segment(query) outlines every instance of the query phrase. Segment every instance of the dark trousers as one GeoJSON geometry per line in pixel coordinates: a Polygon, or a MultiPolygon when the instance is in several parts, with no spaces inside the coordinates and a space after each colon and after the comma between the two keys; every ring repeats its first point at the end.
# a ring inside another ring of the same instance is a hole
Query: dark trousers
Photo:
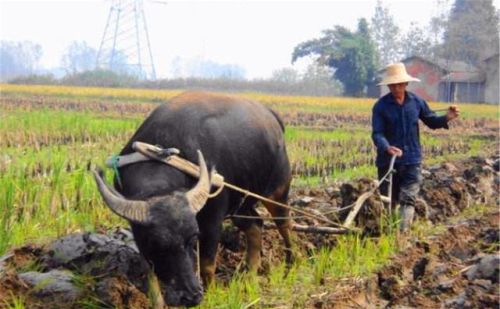
{"type": "MultiPolygon", "coordinates": [[[[393,174],[391,203],[393,207],[399,202],[402,208],[407,207],[415,207],[417,197],[420,190],[420,186],[422,182],[421,169],[420,164],[415,164],[413,165],[395,165],[394,168],[397,171],[393,174]]],[[[386,196],[388,195],[389,181],[384,181],[380,187],[380,193],[386,196]]],[[[389,166],[382,167],[378,167],[378,178],[379,180],[387,173],[389,166]]]]}

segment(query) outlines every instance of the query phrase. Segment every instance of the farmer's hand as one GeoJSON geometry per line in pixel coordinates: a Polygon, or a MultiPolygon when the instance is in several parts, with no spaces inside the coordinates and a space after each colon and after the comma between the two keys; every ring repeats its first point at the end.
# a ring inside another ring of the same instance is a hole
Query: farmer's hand
{"type": "Polygon", "coordinates": [[[459,117],[460,112],[457,106],[458,105],[450,105],[447,111],[446,117],[447,121],[450,121],[454,119],[459,117]]]}
{"type": "Polygon", "coordinates": [[[386,151],[392,156],[397,155],[395,156],[401,157],[403,154],[402,150],[394,146],[389,146],[386,151]]]}

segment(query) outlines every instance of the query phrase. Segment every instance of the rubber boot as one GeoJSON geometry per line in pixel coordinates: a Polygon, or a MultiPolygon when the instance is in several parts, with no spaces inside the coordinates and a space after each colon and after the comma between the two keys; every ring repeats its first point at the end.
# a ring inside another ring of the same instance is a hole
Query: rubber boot
{"type": "Polygon", "coordinates": [[[405,232],[409,231],[410,228],[412,224],[415,211],[415,208],[412,206],[405,206],[401,205],[400,210],[401,223],[400,224],[400,231],[404,233],[405,232]]]}

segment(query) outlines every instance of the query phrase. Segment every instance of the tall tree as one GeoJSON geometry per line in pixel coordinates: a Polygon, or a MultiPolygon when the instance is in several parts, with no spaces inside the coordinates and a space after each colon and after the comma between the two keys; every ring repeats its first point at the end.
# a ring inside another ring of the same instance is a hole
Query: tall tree
{"type": "Polygon", "coordinates": [[[373,78],[377,67],[376,62],[375,49],[371,40],[368,25],[365,19],[360,19],[358,23],[358,28],[356,32],[352,32],[346,28],[341,26],[336,26],[332,29],[324,30],[321,38],[307,41],[301,43],[295,47],[292,56],[292,63],[298,59],[305,56],[314,55],[318,64],[330,67],[333,71],[333,77],[338,80],[343,84],[345,94],[351,96],[363,96],[366,86],[373,82],[373,78]]]}
{"type": "Polygon", "coordinates": [[[368,23],[366,19],[363,18],[359,20],[357,33],[359,37],[360,41],[361,49],[364,55],[363,60],[363,66],[366,71],[366,77],[365,86],[369,86],[371,83],[375,81],[378,68],[379,68],[379,55],[377,51],[376,45],[372,37],[371,30],[368,23]]]}
{"type": "Polygon", "coordinates": [[[43,53],[42,48],[39,44],[29,41],[18,42],[6,41],[0,41],[0,79],[5,80],[17,77],[30,75],[35,73],[40,59],[43,53]]]}
{"type": "Polygon", "coordinates": [[[498,13],[494,8],[492,0],[455,0],[447,22],[445,27],[444,40],[442,51],[445,58],[464,61],[473,65],[477,65],[484,58],[499,52],[499,18],[498,13]]]}
{"type": "Polygon", "coordinates": [[[291,68],[282,68],[280,69],[274,70],[272,73],[271,80],[273,81],[290,84],[297,83],[299,80],[299,74],[295,69],[291,68]]]}
{"type": "Polygon", "coordinates": [[[433,59],[433,52],[434,50],[432,40],[427,31],[423,28],[419,26],[414,22],[411,22],[409,30],[403,34],[401,41],[401,49],[402,57],[406,58],[412,56],[419,56],[428,59],[433,59]]]}
{"type": "Polygon", "coordinates": [[[88,46],[86,42],[81,42],[73,41],[68,47],[66,51],[62,57],[62,64],[67,73],[73,74],[94,69],[96,64],[97,50],[89,46],[88,46]]]}
{"type": "Polygon", "coordinates": [[[396,61],[400,60],[401,55],[400,50],[400,42],[401,38],[400,29],[395,22],[393,17],[390,13],[388,7],[383,4],[382,0],[378,0],[375,8],[375,12],[371,20],[372,31],[373,38],[379,54],[380,65],[385,66],[396,61]]]}
{"type": "Polygon", "coordinates": [[[434,49],[435,58],[441,48],[442,42],[449,13],[449,9],[451,0],[435,0],[436,2],[435,7],[436,11],[434,16],[432,16],[429,22],[428,29],[428,36],[434,49]]]}
{"type": "Polygon", "coordinates": [[[305,71],[302,76],[301,83],[303,87],[311,91],[311,94],[316,95],[341,95],[343,92],[343,85],[337,80],[332,78],[332,71],[328,66],[320,65],[316,62],[311,62],[307,67],[305,71]]]}

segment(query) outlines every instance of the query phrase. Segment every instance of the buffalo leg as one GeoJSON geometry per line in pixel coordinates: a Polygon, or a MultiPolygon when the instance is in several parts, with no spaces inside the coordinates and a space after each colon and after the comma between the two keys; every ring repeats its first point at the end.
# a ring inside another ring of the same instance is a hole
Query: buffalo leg
{"type": "MultiPolygon", "coordinates": [[[[199,250],[200,260],[200,273],[201,277],[204,287],[208,287],[210,283],[214,282],[216,266],[216,260],[218,245],[220,239],[221,229],[221,224],[214,224],[212,225],[208,225],[200,226],[199,250]]],[[[210,218],[211,222],[222,222],[222,219],[214,218],[210,218]]]]}
{"type": "Polygon", "coordinates": [[[203,284],[204,287],[208,287],[213,281],[214,283],[215,275],[215,271],[216,267],[215,258],[205,257],[201,257],[200,260],[200,273],[203,284]]]}
{"type": "MultiPolygon", "coordinates": [[[[250,271],[256,271],[259,269],[261,262],[262,237],[261,224],[259,225],[255,221],[246,229],[244,231],[246,237],[247,247],[246,256],[246,260],[247,266],[250,271]]],[[[255,211],[255,215],[259,215],[256,213],[255,211]]]]}
{"type": "MultiPolygon", "coordinates": [[[[287,219],[273,219],[278,228],[278,230],[283,239],[285,247],[285,255],[287,264],[291,264],[294,260],[294,256],[292,247],[291,232],[292,223],[291,219],[285,217],[289,217],[289,210],[278,205],[268,202],[263,202],[264,205],[269,212],[273,217],[279,217],[287,219]]],[[[278,188],[269,198],[270,199],[282,203],[286,203],[288,198],[289,188],[290,183],[285,185],[278,188]]]]}
{"type": "Polygon", "coordinates": [[[259,269],[261,261],[262,237],[261,229],[263,224],[262,219],[260,219],[259,214],[255,211],[254,207],[256,203],[256,199],[252,198],[246,198],[242,205],[239,208],[238,216],[239,215],[249,216],[254,218],[240,218],[234,217],[233,221],[236,226],[245,233],[247,246],[246,253],[246,265],[250,271],[256,271],[259,269]]]}

